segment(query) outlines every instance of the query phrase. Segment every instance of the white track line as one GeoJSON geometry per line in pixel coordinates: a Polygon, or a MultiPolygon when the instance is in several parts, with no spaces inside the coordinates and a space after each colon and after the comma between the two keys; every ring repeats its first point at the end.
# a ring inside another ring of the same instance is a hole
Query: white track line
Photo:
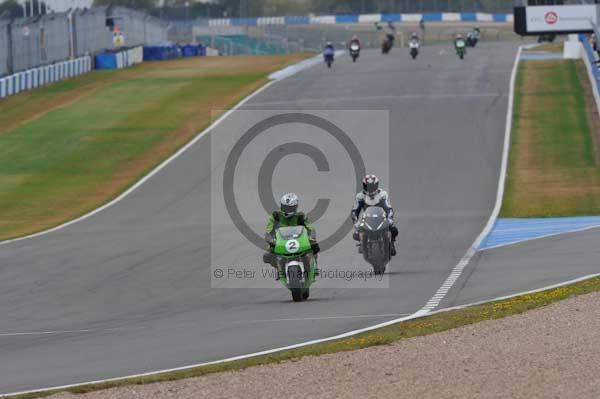
{"type": "Polygon", "coordinates": [[[508,162],[508,157],[512,127],[512,123],[514,96],[514,89],[517,71],[522,49],[521,45],[517,52],[511,73],[507,113],[506,118],[504,141],[500,173],[495,204],[494,208],[484,228],[452,271],[443,284],[434,295],[420,311],[428,312],[436,308],[454,285],[476,252],[481,243],[493,228],[500,211],[502,205],[508,162]]]}
{"type": "MultiPolygon", "coordinates": [[[[429,314],[435,306],[431,306],[431,299],[423,308],[411,315],[329,337],[307,341],[296,344],[209,362],[200,363],[181,367],[138,374],[101,380],[52,387],[1,395],[0,398],[23,394],[36,393],[51,390],[58,390],[93,384],[121,381],[126,379],[144,377],[184,370],[205,366],[230,362],[279,352],[287,350],[340,339],[352,336],[405,321],[422,317],[429,314]]],[[[485,227],[444,283],[443,286],[451,288],[475,252],[475,249],[492,227],[501,207],[506,171],[512,119],[512,110],[514,94],[514,86],[517,68],[522,48],[519,47],[511,75],[509,99],[502,162],[495,207],[485,227]]],[[[158,167],[161,168],[198,140],[198,138],[255,95],[270,86],[274,82],[270,82],[244,100],[229,111],[195,139],[158,167]]],[[[157,168],[133,187],[137,187],[160,169],[157,168]]],[[[110,206],[112,202],[104,206],[110,206]]],[[[447,291],[442,296],[446,295],[447,291]]]]}
{"type": "Polygon", "coordinates": [[[242,320],[234,322],[234,324],[247,324],[262,323],[271,322],[294,321],[308,321],[331,320],[345,319],[364,318],[372,318],[395,317],[402,317],[411,315],[411,313],[406,313],[402,314],[385,314],[363,315],[357,315],[335,316],[310,317],[300,318],[288,318],[268,319],[246,320],[242,320]]]}

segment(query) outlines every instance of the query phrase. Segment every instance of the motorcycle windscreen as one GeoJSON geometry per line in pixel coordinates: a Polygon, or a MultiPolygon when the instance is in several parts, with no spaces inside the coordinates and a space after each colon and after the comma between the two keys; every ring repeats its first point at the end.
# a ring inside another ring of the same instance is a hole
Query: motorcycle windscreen
{"type": "Polygon", "coordinates": [[[299,237],[303,235],[305,227],[301,226],[292,226],[290,227],[282,227],[278,229],[278,232],[281,238],[284,240],[298,239],[299,237]]]}
{"type": "Polygon", "coordinates": [[[386,213],[384,209],[380,207],[374,206],[366,209],[363,214],[363,222],[367,224],[372,229],[377,230],[381,228],[386,220],[386,213]]]}

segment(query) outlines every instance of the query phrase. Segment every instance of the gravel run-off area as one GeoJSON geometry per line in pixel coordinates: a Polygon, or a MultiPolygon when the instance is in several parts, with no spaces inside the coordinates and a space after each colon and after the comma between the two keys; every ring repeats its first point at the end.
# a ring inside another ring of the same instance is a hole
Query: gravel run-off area
{"type": "Polygon", "coordinates": [[[431,335],[402,340],[390,345],[314,357],[306,357],[293,361],[254,367],[238,371],[213,374],[185,380],[136,386],[127,386],[77,395],[63,393],[51,396],[52,399],[173,398],[338,398],[346,397],[367,398],[595,398],[600,397],[600,293],[591,293],[522,314],[502,319],[478,323],[431,335]]]}

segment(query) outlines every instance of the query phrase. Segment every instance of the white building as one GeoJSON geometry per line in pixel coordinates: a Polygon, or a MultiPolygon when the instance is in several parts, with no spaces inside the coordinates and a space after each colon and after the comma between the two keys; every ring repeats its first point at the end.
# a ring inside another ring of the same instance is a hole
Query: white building
{"type": "MultiPolygon", "coordinates": [[[[55,13],[67,11],[69,9],[82,8],[89,8],[92,6],[93,0],[42,0],[47,6],[46,12],[55,12],[55,13]]],[[[33,0],[17,0],[24,8],[27,3],[33,5],[33,0]]],[[[38,5],[33,11],[33,15],[39,15],[43,10],[37,8],[42,6],[39,2],[38,5]]]]}

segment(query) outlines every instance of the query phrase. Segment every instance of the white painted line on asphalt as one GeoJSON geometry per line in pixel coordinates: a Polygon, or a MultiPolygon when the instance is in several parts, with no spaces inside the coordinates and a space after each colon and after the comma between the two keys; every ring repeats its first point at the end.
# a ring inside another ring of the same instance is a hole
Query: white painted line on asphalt
{"type": "Polygon", "coordinates": [[[247,320],[243,320],[234,322],[234,324],[249,324],[269,322],[296,321],[309,321],[346,319],[363,318],[371,318],[394,317],[402,317],[411,315],[411,313],[405,313],[401,314],[385,314],[363,315],[357,315],[335,316],[312,317],[298,318],[289,318],[267,319],[247,320]]]}
{"type": "Polygon", "coordinates": [[[512,127],[512,123],[514,96],[514,88],[518,66],[523,47],[519,46],[512,69],[510,80],[508,103],[505,125],[505,132],[500,174],[498,184],[496,199],[494,208],[484,228],[444,282],[442,286],[427,303],[423,310],[431,310],[436,308],[446,296],[449,289],[448,287],[452,287],[460,277],[482,242],[492,229],[500,212],[504,192],[512,127]]]}
{"type": "MultiPolygon", "coordinates": [[[[275,72],[269,75],[269,79],[278,80],[282,80],[286,78],[290,77],[300,72],[310,68],[324,62],[322,54],[318,54],[318,55],[289,66],[281,70],[275,72]]],[[[344,55],[345,51],[337,50],[334,56],[338,58],[344,55]]]]}

